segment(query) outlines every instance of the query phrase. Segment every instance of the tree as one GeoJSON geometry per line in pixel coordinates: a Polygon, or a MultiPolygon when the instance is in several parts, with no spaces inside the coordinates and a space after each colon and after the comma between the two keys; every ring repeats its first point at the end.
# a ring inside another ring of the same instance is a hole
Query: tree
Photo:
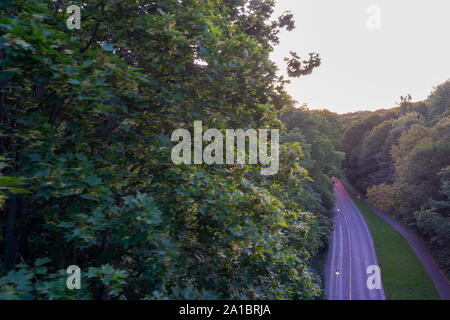
{"type": "Polygon", "coordinates": [[[362,187],[359,181],[360,175],[359,173],[360,169],[358,165],[358,158],[361,151],[361,145],[363,140],[370,131],[386,119],[384,115],[380,115],[376,113],[372,113],[365,117],[356,121],[356,122],[352,124],[344,131],[341,146],[346,155],[343,165],[346,170],[346,172],[350,179],[355,182],[358,187],[362,187]]]}
{"type": "MultiPolygon", "coordinates": [[[[82,29],[78,32],[67,29],[65,8],[72,2],[66,1],[13,0],[1,3],[0,57],[1,61],[1,82],[0,147],[2,151],[0,183],[3,267],[0,271],[0,297],[48,299],[83,298],[109,299],[174,298],[253,298],[279,299],[296,298],[312,299],[322,296],[321,279],[313,264],[325,246],[330,227],[319,196],[308,189],[309,177],[298,161],[300,146],[289,144],[282,147],[279,178],[264,178],[259,175],[260,168],[246,165],[210,166],[174,165],[170,159],[172,144],[169,134],[178,128],[192,129],[193,120],[201,120],[206,128],[282,128],[277,116],[294,103],[284,90],[286,81],[276,75],[277,68],[268,57],[282,27],[292,29],[293,23],[289,14],[271,22],[274,1],[165,1],[97,0],[82,5],[82,29]],[[65,269],[69,263],[79,265],[86,279],[81,290],[65,291],[65,269]]],[[[301,66],[293,72],[308,73],[319,63],[315,54],[311,65],[301,66]]]]}
{"type": "Polygon", "coordinates": [[[362,185],[364,190],[369,186],[378,184],[383,182],[392,183],[394,174],[394,168],[390,154],[391,145],[388,139],[390,133],[392,129],[393,120],[386,120],[381,123],[372,129],[362,142],[361,152],[358,157],[358,166],[363,180],[360,184],[362,185]]]}
{"type": "Polygon", "coordinates": [[[343,158],[343,153],[339,151],[339,146],[342,128],[337,118],[337,115],[326,110],[309,110],[305,107],[297,109],[292,109],[283,114],[281,118],[288,130],[284,140],[291,142],[299,142],[303,147],[303,156],[301,163],[308,171],[313,181],[311,188],[318,194],[319,194],[326,209],[331,209],[334,205],[334,196],[332,192],[333,183],[331,177],[341,175],[341,165],[343,158]]]}
{"type": "Polygon", "coordinates": [[[434,255],[447,272],[449,264],[448,245],[448,237],[445,233],[448,228],[447,213],[448,209],[446,195],[438,190],[446,189],[442,178],[446,176],[445,169],[450,163],[450,122],[448,114],[449,107],[448,94],[448,81],[436,88],[426,100],[412,103],[408,97],[402,99],[400,106],[389,110],[378,110],[348,123],[341,145],[346,152],[344,165],[349,177],[357,187],[366,190],[369,202],[407,225],[416,227],[416,232],[423,236],[430,246],[434,255]],[[380,118],[386,119],[378,125],[373,125],[380,118]]]}

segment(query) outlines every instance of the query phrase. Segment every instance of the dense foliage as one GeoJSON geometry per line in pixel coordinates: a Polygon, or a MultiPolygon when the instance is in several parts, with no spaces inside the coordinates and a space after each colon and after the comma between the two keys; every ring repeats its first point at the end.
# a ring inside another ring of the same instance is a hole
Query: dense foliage
{"type": "Polygon", "coordinates": [[[342,175],[341,164],[344,157],[344,153],[339,151],[343,127],[341,123],[338,119],[336,114],[326,110],[308,110],[305,106],[297,109],[291,109],[283,114],[282,119],[287,129],[287,133],[282,140],[286,142],[297,142],[301,144],[304,157],[302,160],[302,164],[313,180],[311,187],[317,195],[321,197],[322,203],[328,211],[334,206],[334,196],[332,190],[333,186],[332,177],[342,175]]]}
{"type": "MultiPolygon", "coordinates": [[[[0,209],[2,265],[0,269],[0,299],[58,299],[81,298],[111,299],[200,298],[288,298],[311,299],[321,297],[323,284],[316,263],[325,247],[330,226],[326,213],[332,202],[329,175],[339,171],[340,155],[336,150],[335,114],[311,113],[311,125],[295,132],[296,123],[288,122],[289,133],[281,148],[279,173],[272,176],[261,176],[257,165],[174,165],[170,159],[172,144],[169,136],[177,127],[191,130],[194,120],[202,120],[204,128],[284,128],[278,116],[292,108],[293,102],[284,90],[285,79],[276,75],[277,69],[269,56],[281,28],[293,29],[294,24],[289,13],[270,22],[274,1],[264,0],[179,1],[93,0],[83,5],[81,30],[68,30],[66,8],[82,1],[7,0],[1,2],[0,34],[1,102],[0,119],[0,209]],[[82,271],[82,290],[66,290],[66,269],[69,265],[79,265],[82,271]],[[317,143],[326,149],[314,149],[317,143]]],[[[308,74],[321,63],[316,53],[303,62],[294,52],[288,60],[289,75],[299,76],[308,74]]],[[[308,111],[302,110],[296,119],[307,117],[308,111]]]]}
{"type": "Polygon", "coordinates": [[[370,203],[401,221],[421,235],[427,240],[434,255],[447,273],[450,273],[450,175],[450,80],[435,88],[427,100],[413,103],[408,99],[404,99],[399,107],[388,110],[380,110],[355,119],[349,123],[343,135],[342,147],[346,154],[344,165],[348,176],[355,185],[366,192],[370,203]]]}

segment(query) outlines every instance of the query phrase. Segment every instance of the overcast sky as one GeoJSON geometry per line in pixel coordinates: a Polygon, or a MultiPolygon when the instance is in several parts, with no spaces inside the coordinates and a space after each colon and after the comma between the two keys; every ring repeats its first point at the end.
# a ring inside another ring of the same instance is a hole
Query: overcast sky
{"type": "Polygon", "coordinates": [[[318,52],[322,58],[322,65],[310,75],[299,79],[293,79],[287,90],[300,104],[307,103],[311,109],[326,108],[339,113],[343,113],[360,110],[372,110],[392,107],[400,100],[400,96],[410,93],[414,101],[425,99],[434,87],[450,78],[450,0],[277,0],[275,16],[281,15],[284,11],[289,10],[294,14],[296,29],[290,32],[284,30],[280,36],[280,45],[275,48],[272,58],[280,67],[280,72],[285,73],[285,63],[282,58],[288,56],[291,50],[306,58],[309,52],[318,52]],[[380,30],[372,30],[367,27],[367,21],[370,15],[366,11],[370,5],[377,5],[381,10],[380,30]]]}

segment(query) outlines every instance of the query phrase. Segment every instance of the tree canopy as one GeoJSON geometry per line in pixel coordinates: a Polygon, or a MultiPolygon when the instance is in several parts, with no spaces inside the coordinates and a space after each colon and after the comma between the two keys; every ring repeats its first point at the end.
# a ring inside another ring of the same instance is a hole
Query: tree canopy
{"type": "Polygon", "coordinates": [[[450,119],[449,115],[450,105],[450,80],[435,88],[426,100],[417,102],[404,99],[398,107],[388,110],[379,110],[348,122],[342,140],[342,147],[346,154],[344,165],[347,174],[357,187],[367,192],[368,200],[377,207],[408,225],[427,240],[434,255],[448,274],[450,273],[449,235],[450,211],[448,205],[448,170],[450,163],[450,119]]]}
{"type": "MultiPolygon", "coordinates": [[[[277,74],[277,67],[268,57],[282,28],[295,28],[289,12],[271,22],[274,0],[170,1],[100,0],[88,1],[6,0],[1,2],[0,35],[1,86],[0,135],[0,232],[2,259],[0,270],[0,298],[15,299],[133,299],[184,298],[315,299],[323,295],[320,260],[326,247],[330,223],[327,213],[332,201],[330,175],[339,171],[341,155],[336,142],[336,114],[292,111],[293,101],[284,90],[285,80],[277,74]],[[296,138],[292,137],[295,124],[286,123],[288,130],[280,151],[280,168],[278,175],[262,177],[257,165],[175,165],[170,161],[171,131],[180,128],[191,130],[194,120],[202,121],[204,128],[279,128],[285,131],[281,116],[285,111],[299,113],[311,122],[296,138]],[[82,290],[67,290],[65,269],[70,265],[79,265],[83,274],[82,290]],[[66,9],[71,3],[82,6],[81,30],[69,30],[66,25],[66,9]],[[326,160],[328,151],[334,160],[326,160]]],[[[320,65],[320,57],[313,53],[305,61],[293,52],[288,64],[290,76],[305,76],[320,65]]]]}

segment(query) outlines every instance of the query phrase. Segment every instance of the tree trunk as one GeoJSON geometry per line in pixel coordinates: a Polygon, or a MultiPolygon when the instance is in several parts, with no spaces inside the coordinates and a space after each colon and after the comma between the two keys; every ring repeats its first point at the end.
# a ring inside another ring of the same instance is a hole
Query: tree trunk
{"type": "Polygon", "coordinates": [[[19,232],[18,223],[23,216],[24,211],[23,200],[23,195],[14,195],[11,201],[11,210],[8,219],[6,227],[5,237],[4,258],[4,264],[7,271],[15,267],[18,249],[19,239],[19,232]]]}

